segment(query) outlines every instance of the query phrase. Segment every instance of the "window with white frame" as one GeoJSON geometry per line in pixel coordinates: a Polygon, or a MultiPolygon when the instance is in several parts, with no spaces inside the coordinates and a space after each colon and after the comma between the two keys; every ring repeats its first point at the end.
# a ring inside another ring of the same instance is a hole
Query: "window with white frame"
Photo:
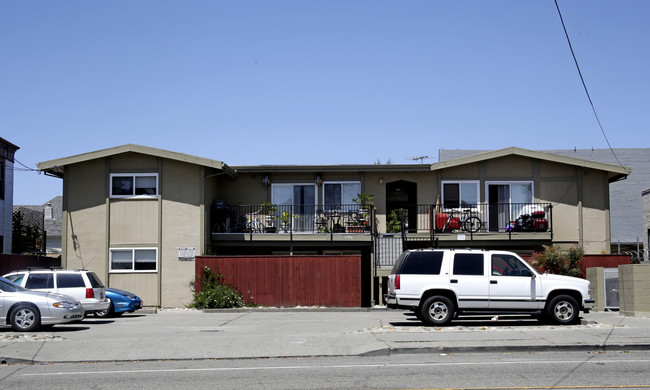
{"type": "Polygon", "coordinates": [[[448,209],[459,208],[476,208],[479,202],[479,181],[442,181],[442,199],[443,207],[448,209]]]}
{"type": "Polygon", "coordinates": [[[158,195],[158,174],[146,173],[139,174],[111,174],[110,179],[111,197],[114,198],[137,197],[154,197],[158,195]]]}
{"type": "Polygon", "coordinates": [[[361,192],[361,182],[324,182],[323,187],[323,204],[326,208],[333,207],[340,205],[347,205],[356,203],[352,200],[361,192]]]}
{"type": "Polygon", "coordinates": [[[153,272],[157,271],[157,266],[158,260],[156,248],[115,248],[110,250],[109,258],[110,266],[110,272],[153,272]]]}

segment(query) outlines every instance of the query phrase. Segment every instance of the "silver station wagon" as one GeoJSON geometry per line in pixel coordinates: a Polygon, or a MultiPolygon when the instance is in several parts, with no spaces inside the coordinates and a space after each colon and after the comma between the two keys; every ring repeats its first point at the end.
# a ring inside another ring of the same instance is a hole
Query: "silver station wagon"
{"type": "Polygon", "coordinates": [[[0,276],[0,320],[4,321],[3,324],[9,325],[16,331],[23,331],[28,332],[36,330],[40,327],[80,320],[84,317],[84,311],[79,301],[69,296],[55,293],[30,291],[0,276]]]}

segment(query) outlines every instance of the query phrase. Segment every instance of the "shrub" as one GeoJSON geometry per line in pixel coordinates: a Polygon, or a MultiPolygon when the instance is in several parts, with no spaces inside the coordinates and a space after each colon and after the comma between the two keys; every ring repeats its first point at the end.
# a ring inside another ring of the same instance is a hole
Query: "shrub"
{"type": "Polygon", "coordinates": [[[562,251],[558,248],[551,246],[545,246],[543,252],[537,253],[533,256],[531,263],[535,268],[543,272],[550,272],[548,273],[577,277],[584,277],[581,267],[581,263],[584,256],[584,250],[578,246],[573,246],[566,251],[562,251]]]}
{"type": "Polygon", "coordinates": [[[394,209],[390,211],[387,220],[387,225],[386,229],[387,233],[397,233],[401,232],[402,224],[402,220],[408,218],[408,213],[406,209],[401,208],[399,209],[394,209]]]}
{"type": "Polygon", "coordinates": [[[239,291],[225,283],[223,275],[213,270],[206,266],[203,269],[198,281],[190,281],[190,287],[194,295],[194,299],[187,307],[200,309],[215,308],[232,308],[244,306],[245,302],[239,291]],[[197,286],[200,290],[197,294],[197,286]]]}

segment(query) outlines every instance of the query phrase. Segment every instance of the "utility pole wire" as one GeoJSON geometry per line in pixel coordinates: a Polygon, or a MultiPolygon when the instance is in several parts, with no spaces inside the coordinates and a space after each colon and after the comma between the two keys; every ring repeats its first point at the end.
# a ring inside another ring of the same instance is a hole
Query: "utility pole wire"
{"type": "Polygon", "coordinates": [[[574,51],[562,16],[557,0],[554,0],[559,17],[567,40],[571,53],[584,89],[599,127],[606,142],[608,146],[614,157],[620,166],[627,172],[627,170],[619,160],[614,151],[607,137],[601,122],[597,114],[595,107],[591,98],[580,68],[574,51]]]}

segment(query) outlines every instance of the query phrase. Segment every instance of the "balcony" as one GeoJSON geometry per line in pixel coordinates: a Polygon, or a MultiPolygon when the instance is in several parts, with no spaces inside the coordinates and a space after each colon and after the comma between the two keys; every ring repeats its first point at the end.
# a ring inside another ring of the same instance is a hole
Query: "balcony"
{"type": "Polygon", "coordinates": [[[252,240],[277,240],[296,239],[294,235],[305,237],[311,235],[313,239],[331,239],[335,235],[345,234],[348,239],[351,234],[357,236],[365,236],[367,240],[371,240],[371,235],[374,231],[374,225],[370,222],[375,220],[375,208],[364,209],[358,204],[334,205],[277,205],[273,204],[245,205],[234,206],[217,203],[211,209],[211,222],[213,239],[229,239],[223,236],[238,237],[248,236],[252,240]]]}
{"type": "Polygon", "coordinates": [[[446,209],[440,205],[410,205],[397,209],[389,210],[388,214],[378,214],[376,208],[362,209],[359,204],[332,205],[276,205],[267,203],[256,205],[227,205],[218,201],[211,209],[211,231],[212,235],[229,234],[265,235],[299,234],[326,235],[344,234],[374,235],[374,233],[403,233],[410,236],[421,236],[433,238],[437,236],[454,235],[463,235],[475,240],[476,236],[498,236],[493,239],[512,239],[512,235],[537,234],[552,235],[552,205],[548,203],[496,203],[471,205],[446,209]]]}
{"type": "Polygon", "coordinates": [[[493,203],[489,204],[465,205],[461,207],[447,208],[437,205],[418,205],[406,206],[400,209],[391,210],[387,218],[387,227],[389,232],[401,232],[402,228],[408,233],[447,234],[454,233],[476,234],[525,232],[532,233],[547,233],[552,232],[552,205],[548,203],[493,203]]]}

